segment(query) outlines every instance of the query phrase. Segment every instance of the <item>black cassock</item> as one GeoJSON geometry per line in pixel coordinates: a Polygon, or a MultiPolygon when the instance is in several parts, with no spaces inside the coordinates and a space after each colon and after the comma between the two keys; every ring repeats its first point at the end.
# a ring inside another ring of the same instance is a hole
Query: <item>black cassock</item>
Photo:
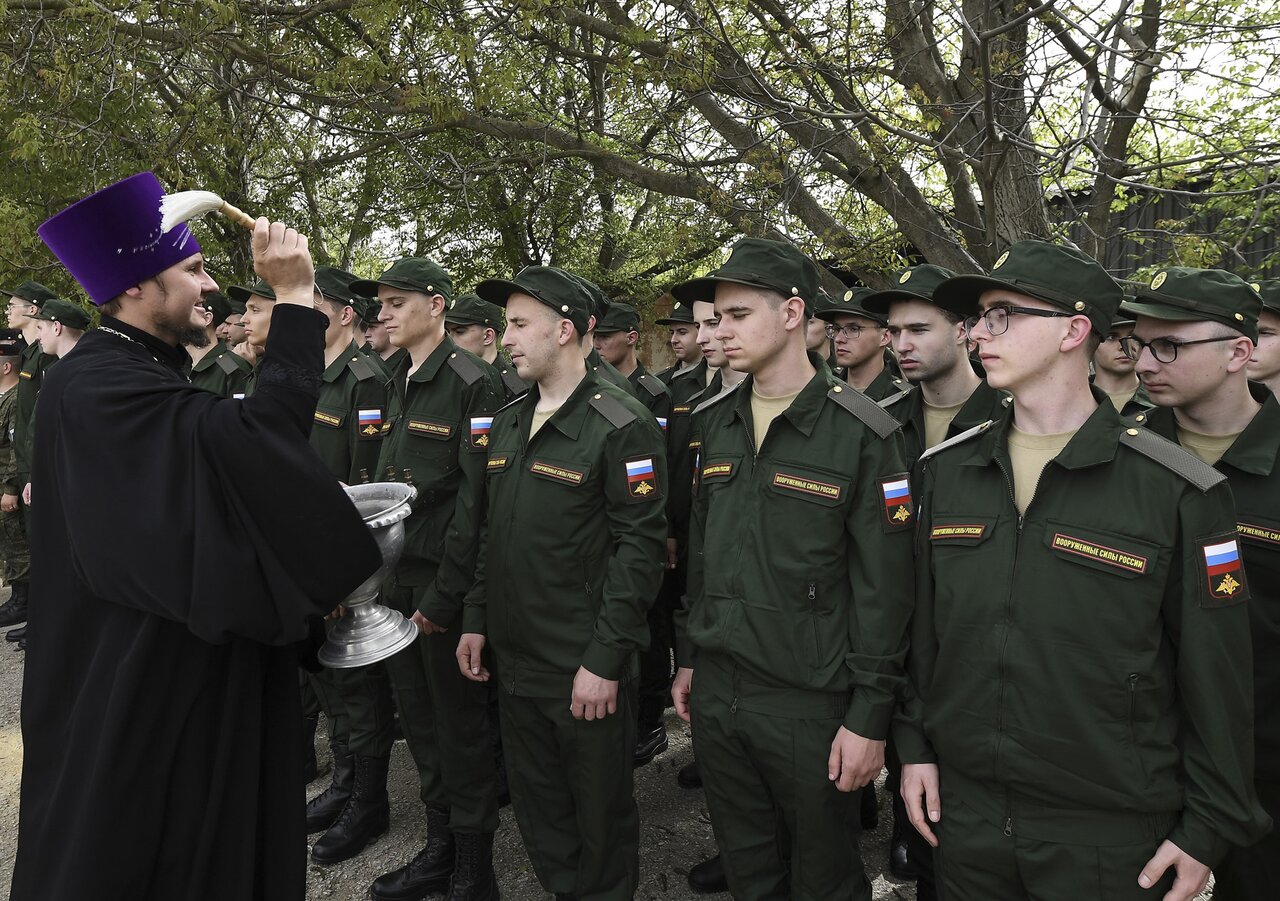
{"type": "Polygon", "coordinates": [[[179,372],[185,353],[108,317],[47,374],[38,403],[33,474],[31,602],[22,712],[24,755],[18,851],[12,886],[14,901],[77,899],[303,899],[305,892],[304,790],[300,759],[299,655],[320,621],[381,562],[375,544],[347,497],[307,443],[323,370],[323,315],[311,309],[279,304],[253,397],[229,400],[191,387],[179,372]]]}

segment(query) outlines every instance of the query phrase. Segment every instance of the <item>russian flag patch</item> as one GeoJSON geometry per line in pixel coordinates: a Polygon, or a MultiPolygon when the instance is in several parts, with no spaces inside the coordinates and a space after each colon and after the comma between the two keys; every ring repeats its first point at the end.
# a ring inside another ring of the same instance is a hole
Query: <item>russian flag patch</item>
{"type": "Polygon", "coordinates": [[[643,458],[625,462],[627,488],[629,496],[634,499],[649,499],[658,495],[658,488],[655,469],[652,458],[643,458]]]}
{"type": "Polygon", "coordinates": [[[886,532],[898,531],[908,528],[913,520],[914,509],[909,476],[906,472],[877,480],[882,499],[884,515],[882,523],[886,532]]]}
{"type": "Polygon", "coordinates": [[[362,436],[371,437],[381,434],[383,422],[382,410],[378,408],[358,409],[358,430],[362,436]]]}
{"type": "Polygon", "coordinates": [[[1208,539],[1200,543],[1200,547],[1209,598],[1215,603],[1245,601],[1249,595],[1244,569],[1237,538],[1232,533],[1208,539]]]}
{"type": "Polygon", "coordinates": [[[492,415],[487,417],[472,417],[470,420],[470,431],[472,446],[479,448],[484,448],[489,446],[489,437],[493,421],[492,415]]]}

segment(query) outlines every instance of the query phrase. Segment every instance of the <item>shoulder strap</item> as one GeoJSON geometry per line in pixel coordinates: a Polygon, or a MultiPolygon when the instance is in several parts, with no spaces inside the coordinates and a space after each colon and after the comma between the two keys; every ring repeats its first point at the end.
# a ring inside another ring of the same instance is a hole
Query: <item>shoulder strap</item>
{"type": "Polygon", "coordinates": [[[972,438],[985,432],[994,425],[994,420],[988,420],[979,424],[933,446],[922,453],[916,462],[920,462],[939,452],[967,441],[972,438]]]}
{"type": "Polygon", "coordinates": [[[603,416],[616,428],[622,428],[639,418],[616,398],[604,391],[598,391],[589,402],[590,406],[603,416]]]}
{"type": "Polygon", "coordinates": [[[371,364],[367,362],[363,355],[359,354],[355,354],[348,364],[348,368],[356,377],[358,381],[363,381],[375,377],[375,372],[371,364]]]}
{"type": "Polygon", "coordinates": [[[734,394],[746,381],[741,381],[736,384],[699,404],[693,409],[691,415],[695,415],[719,403],[734,394]]]}
{"type": "Polygon", "coordinates": [[[655,398],[664,396],[669,393],[665,384],[659,379],[648,373],[644,373],[637,379],[637,383],[642,386],[655,398]]]}
{"type": "Polygon", "coordinates": [[[528,391],[529,385],[522,380],[512,369],[505,368],[500,371],[501,377],[507,390],[515,394],[522,394],[528,391]]]}
{"type": "Polygon", "coordinates": [[[900,428],[900,424],[894,417],[865,395],[853,388],[841,385],[835,385],[829,391],[827,397],[853,415],[874,431],[880,438],[885,438],[900,428]]]}
{"type": "Polygon", "coordinates": [[[233,375],[240,371],[240,367],[236,361],[238,358],[233,351],[228,350],[216,359],[216,364],[226,375],[233,375]]]}
{"type": "Polygon", "coordinates": [[[882,399],[877,402],[881,408],[887,408],[894,405],[911,394],[914,388],[908,387],[903,389],[898,393],[882,399]]]}
{"type": "Polygon", "coordinates": [[[1226,480],[1226,476],[1177,444],[1147,429],[1127,428],[1120,433],[1120,442],[1180,476],[1203,492],[1226,480]]]}
{"type": "Polygon", "coordinates": [[[483,377],[484,373],[479,364],[463,352],[455,351],[448,358],[451,367],[463,380],[468,385],[472,385],[483,377]]]}

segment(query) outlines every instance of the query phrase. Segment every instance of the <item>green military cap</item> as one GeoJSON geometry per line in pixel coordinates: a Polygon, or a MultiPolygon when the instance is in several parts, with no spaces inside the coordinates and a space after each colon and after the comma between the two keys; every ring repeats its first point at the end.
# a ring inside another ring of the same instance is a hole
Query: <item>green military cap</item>
{"type": "Polygon", "coordinates": [[[379,286],[443,296],[447,302],[452,296],[452,279],[442,267],[430,259],[418,257],[400,259],[376,279],[356,280],[349,284],[350,289],[357,294],[376,298],[379,286]]]}
{"type": "Polygon", "coordinates": [[[805,302],[806,312],[812,315],[820,282],[818,267],[796,247],[788,243],[756,238],[742,238],[735,244],[726,263],[705,276],[687,281],[674,287],[671,292],[680,300],[690,302],[707,299],[714,294],[716,284],[724,282],[741,284],[777,292],[785,297],[799,297],[805,302]]]}
{"type": "MultiPolygon", "coordinates": [[[[232,314],[243,315],[246,311],[245,301],[229,296],[227,297],[232,314]]],[[[231,291],[228,288],[228,293],[231,291]]]]}
{"type": "Polygon", "coordinates": [[[674,304],[672,311],[668,316],[656,320],[656,324],[666,326],[689,325],[695,324],[692,309],[692,304],[676,300],[674,304]]]}
{"type": "Polygon", "coordinates": [[[82,308],[72,302],[54,297],[45,301],[38,311],[27,318],[38,320],[58,322],[67,327],[79,330],[87,329],[91,321],[89,314],[82,308]]]}
{"type": "Polygon", "coordinates": [[[459,296],[450,302],[445,318],[447,324],[464,325],[476,324],[497,329],[501,321],[501,310],[474,293],[468,293],[459,296]]]}
{"type": "Polygon", "coordinates": [[[525,267],[512,281],[493,279],[483,281],[477,286],[476,293],[483,299],[505,309],[511,295],[518,293],[528,294],[570,321],[581,334],[585,334],[596,303],[585,286],[585,280],[556,267],[542,266],[525,267]]]}
{"type": "Polygon", "coordinates": [[[934,299],[934,292],[941,284],[956,276],[954,272],[943,267],[930,264],[922,264],[901,270],[895,277],[896,286],[889,289],[872,292],[862,301],[863,305],[867,310],[882,314],[888,314],[891,303],[895,301],[918,300],[932,303],[934,299]]]}
{"type": "Polygon", "coordinates": [[[37,282],[28,280],[23,282],[15,288],[7,292],[9,296],[25,300],[38,306],[42,306],[44,302],[56,298],[57,294],[47,287],[37,282]]]}
{"type": "Polygon", "coordinates": [[[603,319],[597,323],[595,330],[597,334],[608,334],[622,332],[638,331],[640,326],[641,318],[639,311],[633,306],[624,302],[613,302],[603,319]]]}
{"type": "Polygon", "coordinates": [[[858,316],[874,322],[881,327],[887,327],[887,320],[883,313],[870,310],[866,307],[866,299],[874,293],[870,289],[860,286],[846,290],[838,299],[819,289],[819,303],[815,316],[827,322],[833,322],[838,315],[849,315],[858,316]]]}
{"type": "Polygon", "coordinates": [[[355,307],[358,296],[352,289],[352,283],[357,281],[356,276],[349,272],[335,267],[321,266],[315,269],[315,286],[326,299],[355,307]]]}
{"type": "Polygon", "coordinates": [[[228,286],[226,293],[233,302],[238,302],[241,306],[240,312],[244,312],[243,306],[248,300],[251,295],[258,296],[274,302],[276,298],[274,290],[265,280],[260,279],[248,288],[237,285],[228,286]]]}
{"type": "Polygon", "coordinates": [[[2,329],[0,333],[0,357],[12,357],[19,356],[26,348],[26,343],[21,329],[2,329]]]}
{"type": "Polygon", "coordinates": [[[226,296],[220,292],[211,292],[203,295],[196,305],[201,307],[213,315],[213,325],[219,325],[232,315],[233,310],[230,302],[226,296]]]}
{"type": "Polygon", "coordinates": [[[362,325],[367,328],[374,324],[377,320],[380,309],[379,302],[370,298],[356,295],[352,305],[362,325]]]}
{"type": "Polygon", "coordinates": [[[1119,285],[1097,261],[1075,249],[1029,238],[1015,243],[997,259],[989,275],[961,275],[948,279],[934,289],[933,300],[937,305],[965,317],[976,314],[981,293],[1002,289],[1036,298],[1066,311],[1087,316],[1098,333],[1105,335],[1121,303],[1122,295],[1119,285]]]}
{"type": "Polygon", "coordinates": [[[1157,272],[1147,286],[1137,288],[1135,299],[1126,305],[1131,314],[1169,321],[1214,321],[1232,327],[1256,342],[1258,338],[1258,320],[1263,304],[1258,288],[1235,275],[1224,270],[1183,267],[1167,267],[1157,272]]]}
{"type": "Polygon", "coordinates": [[[1256,283],[1256,288],[1261,298],[1264,309],[1274,314],[1280,315],[1280,279],[1267,279],[1256,283]]]}

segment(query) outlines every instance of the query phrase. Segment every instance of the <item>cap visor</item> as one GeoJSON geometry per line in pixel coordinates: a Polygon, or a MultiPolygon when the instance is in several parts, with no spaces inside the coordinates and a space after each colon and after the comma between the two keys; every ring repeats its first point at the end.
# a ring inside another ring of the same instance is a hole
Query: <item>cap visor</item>
{"type": "Polygon", "coordinates": [[[530,289],[511,281],[496,279],[490,279],[480,282],[476,287],[476,294],[484,300],[495,305],[505,308],[509,297],[516,293],[523,293],[535,298],[544,303],[547,302],[530,289]]]}
{"type": "Polygon", "coordinates": [[[874,293],[863,298],[862,305],[867,311],[884,315],[888,313],[891,303],[897,301],[917,300],[932,304],[934,300],[932,296],[899,289],[891,289],[874,293]]]}
{"type": "Polygon", "coordinates": [[[979,298],[985,292],[991,290],[1005,290],[1028,296],[1037,296],[1030,294],[1027,290],[991,277],[976,275],[966,275],[952,278],[943,282],[934,290],[932,302],[942,308],[966,317],[977,312],[979,298]]]}
{"type": "Polygon", "coordinates": [[[673,287],[671,291],[672,295],[683,303],[704,302],[714,302],[716,285],[720,283],[738,284],[765,290],[773,290],[768,287],[755,282],[718,276],[706,276],[682,283],[673,287]]]}

